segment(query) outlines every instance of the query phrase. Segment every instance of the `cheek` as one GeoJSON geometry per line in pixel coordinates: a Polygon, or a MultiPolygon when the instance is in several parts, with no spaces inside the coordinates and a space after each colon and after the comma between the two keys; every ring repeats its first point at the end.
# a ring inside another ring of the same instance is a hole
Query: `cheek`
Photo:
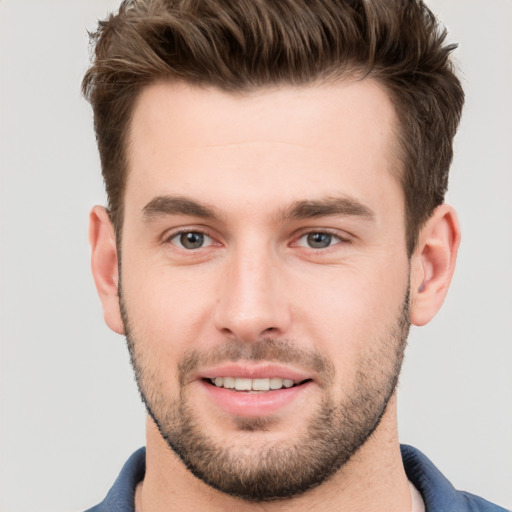
{"type": "Polygon", "coordinates": [[[345,375],[354,375],[354,363],[364,357],[374,345],[389,337],[393,329],[401,315],[408,287],[408,264],[406,258],[396,257],[394,262],[390,261],[387,267],[373,268],[369,265],[364,268],[359,265],[334,268],[327,272],[319,272],[302,279],[303,288],[294,294],[296,299],[295,314],[297,321],[295,335],[299,340],[305,332],[307,338],[314,343],[315,349],[324,353],[333,360],[339,372],[345,375]]]}
{"type": "Polygon", "coordinates": [[[130,324],[131,333],[142,348],[146,348],[152,359],[162,358],[166,360],[177,359],[191,346],[191,340],[200,341],[206,338],[206,331],[208,324],[208,309],[212,299],[206,288],[197,277],[193,277],[190,273],[176,271],[164,266],[129,266],[127,261],[126,267],[123,263],[123,276],[122,281],[123,297],[130,324]]]}

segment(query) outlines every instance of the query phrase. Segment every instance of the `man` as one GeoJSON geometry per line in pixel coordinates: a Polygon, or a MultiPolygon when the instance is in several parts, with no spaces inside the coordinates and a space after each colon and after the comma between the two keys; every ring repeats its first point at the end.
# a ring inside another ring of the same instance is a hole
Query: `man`
{"type": "Polygon", "coordinates": [[[430,11],[420,2],[383,1],[182,1],[144,0],[123,3],[118,14],[99,24],[94,63],[84,79],[84,91],[92,105],[109,206],[91,211],[92,269],[108,326],[126,337],[141,396],[147,408],[147,447],[133,454],[104,502],[91,510],[414,510],[504,510],[475,496],[457,492],[418,450],[398,444],[395,392],[410,324],[429,323],[443,303],[454,268],[460,233],[454,210],[444,202],[453,141],[464,97],[448,59],[451,49],[430,11]]]}

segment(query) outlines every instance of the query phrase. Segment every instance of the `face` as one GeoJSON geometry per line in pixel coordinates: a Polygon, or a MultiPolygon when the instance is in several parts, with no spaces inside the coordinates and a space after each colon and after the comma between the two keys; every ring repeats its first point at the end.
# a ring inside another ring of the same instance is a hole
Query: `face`
{"type": "Polygon", "coordinates": [[[304,88],[285,87],[239,95],[169,83],[147,87],[137,102],[132,123],[122,242],[121,309],[138,384],[149,413],[167,442],[196,476],[219,490],[249,500],[270,500],[297,495],[325,481],[342,467],[375,430],[395,389],[409,324],[408,304],[409,264],[406,251],[403,199],[393,156],[395,117],[389,98],[378,84],[370,80],[304,88]]]}

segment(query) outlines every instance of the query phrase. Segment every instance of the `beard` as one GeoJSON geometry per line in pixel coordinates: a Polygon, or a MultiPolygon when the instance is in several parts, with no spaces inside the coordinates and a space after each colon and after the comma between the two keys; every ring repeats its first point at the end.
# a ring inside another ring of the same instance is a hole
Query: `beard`
{"type": "Polygon", "coordinates": [[[263,339],[257,342],[229,341],[208,351],[191,350],[186,353],[178,366],[179,395],[174,399],[169,396],[155,366],[148,363],[139,341],[132,333],[128,314],[120,291],[121,308],[129,353],[140,395],[148,413],[168,445],[194,475],[208,485],[224,493],[251,502],[273,501],[295,497],[325,482],[341,469],[369,438],[378,426],[397,385],[410,325],[409,314],[409,291],[405,296],[395,322],[380,338],[368,344],[358,362],[353,385],[337,400],[333,397],[334,366],[330,360],[318,352],[299,349],[296,343],[283,339],[263,339]],[[212,364],[240,360],[299,364],[303,368],[314,370],[319,375],[325,395],[310,417],[302,434],[285,440],[251,443],[251,432],[258,432],[261,437],[272,430],[274,418],[234,418],[236,430],[247,435],[246,442],[234,447],[217,441],[209,434],[207,421],[201,421],[201,410],[194,410],[194,402],[188,395],[188,377],[194,370],[212,364]]]}

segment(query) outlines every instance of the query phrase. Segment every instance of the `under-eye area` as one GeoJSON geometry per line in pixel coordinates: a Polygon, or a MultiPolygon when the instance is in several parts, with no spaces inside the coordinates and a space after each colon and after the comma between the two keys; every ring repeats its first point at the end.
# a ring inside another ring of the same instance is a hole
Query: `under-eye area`
{"type": "Polygon", "coordinates": [[[284,388],[286,389],[303,385],[311,380],[310,378],[302,381],[294,381],[290,379],[276,378],[278,377],[268,378],[259,378],[255,379],[235,377],[217,377],[213,378],[204,379],[206,382],[217,387],[243,392],[263,392],[279,390],[284,388]]]}

